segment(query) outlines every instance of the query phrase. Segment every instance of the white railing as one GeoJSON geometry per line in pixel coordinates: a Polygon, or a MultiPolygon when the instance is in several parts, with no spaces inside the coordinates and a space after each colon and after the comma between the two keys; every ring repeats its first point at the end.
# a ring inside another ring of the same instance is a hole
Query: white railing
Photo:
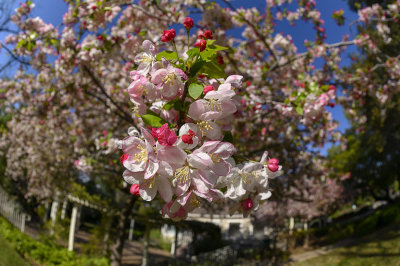
{"type": "Polygon", "coordinates": [[[0,187],[0,214],[5,218],[12,224],[18,228],[23,232],[24,232],[25,228],[25,222],[30,220],[30,216],[24,212],[21,206],[14,200],[10,197],[6,191],[5,192],[1,186],[0,187]]]}

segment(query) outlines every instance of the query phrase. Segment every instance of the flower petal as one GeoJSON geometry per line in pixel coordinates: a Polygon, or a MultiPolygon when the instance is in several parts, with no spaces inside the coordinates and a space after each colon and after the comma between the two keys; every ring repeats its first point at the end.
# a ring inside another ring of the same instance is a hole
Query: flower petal
{"type": "Polygon", "coordinates": [[[147,165],[144,177],[146,179],[152,178],[157,172],[158,168],[159,170],[159,165],[158,163],[153,161],[154,160],[149,160],[147,165]]]}
{"type": "Polygon", "coordinates": [[[157,184],[158,192],[165,202],[170,202],[172,199],[173,193],[170,182],[167,177],[163,176],[158,176],[157,179],[157,184]]]}
{"type": "Polygon", "coordinates": [[[142,182],[143,182],[144,172],[132,172],[128,170],[125,170],[123,173],[123,179],[129,184],[138,184],[142,182]]]}
{"type": "Polygon", "coordinates": [[[178,168],[184,164],[186,160],[187,155],[185,151],[184,152],[181,148],[174,146],[167,146],[169,147],[164,147],[157,152],[157,159],[160,161],[164,161],[166,162],[174,169],[178,168]]]}

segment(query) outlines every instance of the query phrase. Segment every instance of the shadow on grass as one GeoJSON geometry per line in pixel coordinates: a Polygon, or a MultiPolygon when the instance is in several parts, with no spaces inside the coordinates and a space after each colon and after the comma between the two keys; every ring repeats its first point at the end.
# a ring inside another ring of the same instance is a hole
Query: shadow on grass
{"type": "Polygon", "coordinates": [[[357,240],[350,245],[352,246],[348,246],[346,251],[339,251],[337,254],[348,257],[358,257],[362,258],[375,257],[396,257],[400,258],[400,224],[395,224],[388,227],[377,231],[371,235],[367,236],[357,240]]]}
{"type": "Polygon", "coordinates": [[[400,253],[367,253],[349,252],[340,252],[339,255],[349,257],[360,257],[364,258],[375,257],[399,257],[400,259],[400,253]]]}

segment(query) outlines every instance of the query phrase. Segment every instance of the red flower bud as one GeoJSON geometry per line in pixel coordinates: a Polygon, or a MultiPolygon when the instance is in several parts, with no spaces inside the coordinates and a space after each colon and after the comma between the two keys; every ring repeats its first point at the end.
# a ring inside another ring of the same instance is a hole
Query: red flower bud
{"type": "Polygon", "coordinates": [[[203,40],[201,40],[197,42],[196,42],[195,46],[199,48],[200,48],[200,52],[204,51],[206,47],[207,44],[205,40],[201,39],[203,40]]]}
{"type": "Polygon", "coordinates": [[[275,158],[272,158],[268,160],[268,163],[273,164],[279,165],[277,164],[279,164],[279,160],[275,158]]]}
{"type": "Polygon", "coordinates": [[[254,205],[252,200],[250,199],[252,198],[248,198],[248,199],[243,200],[241,203],[242,208],[245,210],[247,210],[247,211],[252,209],[253,205],[254,205]]]}
{"type": "Polygon", "coordinates": [[[218,54],[217,59],[219,65],[223,65],[224,63],[223,57],[220,55],[219,56],[218,54]]]}
{"type": "Polygon", "coordinates": [[[193,144],[192,136],[188,135],[187,136],[186,134],[182,136],[182,141],[187,144],[193,144]]]}
{"type": "Polygon", "coordinates": [[[194,132],[193,131],[189,129],[188,134],[189,135],[192,137],[196,136],[194,132]]]}
{"type": "Polygon", "coordinates": [[[207,31],[204,31],[203,35],[205,39],[213,39],[212,32],[209,30],[205,30],[207,31]]]}
{"type": "Polygon", "coordinates": [[[170,29],[170,30],[163,31],[163,36],[162,34],[161,41],[164,42],[168,42],[172,41],[175,37],[176,33],[175,35],[175,31],[174,29],[170,29]]]}
{"type": "Polygon", "coordinates": [[[140,195],[139,190],[140,189],[138,185],[137,184],[133,184],[130,189],[130,194],[139,196],[140,195]]]}
{"type": "Polygon", "coordinates": [[[334,85],[330,85],[328,90],[330,91],[331,90],[335,90],[335,86],[334,85]]]}
{"type": "Polygon", "coordinates": [[[214,90],[214,87],[211,85],[207,85],[209,86],[205,86],[203,91],[205,95],[209,92],[214,90]]]}
{"type": "Polygon", "coordinates": [[[279,167],[277,164],[270,164],[269,163],[268,168],[271,172],[275,172],[278,171],[279,167]]]}
{"type": "Polygon", "coordinates": [[[122,155],[120,159],[121,163],[122,165],[123,163],[123,162],[129,158],[129,154],[126,153],[122,155]]]}
{"type": "Polygon", "coordinates": [[[193,19],[189,17],[187,17],[184,19],[184,23],[183,23],[185,28],[189,31],[192,27],[193,29],[194,24],[193,19]]]}

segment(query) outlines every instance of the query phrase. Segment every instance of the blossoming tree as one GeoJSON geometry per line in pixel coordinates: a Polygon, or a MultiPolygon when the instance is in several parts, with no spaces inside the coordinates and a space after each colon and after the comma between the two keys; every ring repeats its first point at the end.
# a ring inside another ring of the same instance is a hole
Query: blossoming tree
{"type": "MultiPolygon", "coordinates": [[[[11,19],[18,28],[17,33],[9,35],[1,46],[23,65],[13,78],[1,80],[1,104],[12,116],[7,132],[2,135],[2,145],[7,157],[7,174],[22,184],[30,196],[47,197],[57,188],[66,190],[77,177],[74,167],[86,172],[89,178],[102,177],[103,184],[113,187],[126,201],[119,215],[118,232],[112,251],[112,263],[117,266],[121,260],[125,228],[137,194],[145,200],[153,200],[158,194],[164,203],[162,214],[176,220],[185,218],[189,212],[206,201],[230,204],[231,213],[238,211],[246,215],[255,210],[272,195],[276,201],[291,195],[291,188],[305,177],[312,178],[316,166],[311,158],[317,155],[308,148],[341,138],[330,112],[336,98],[336,81],[348,82],[347,72],[339,66],[341,52],[350,44],[374,52],[374,40],[365,34],[333,44],[325,44],[324,22],[314,0],[302,0],[295,4],[291,0],[267,1],[266,10],[235,8],[228,0],[218,3],[202,1],[141,1],[137,4],[130,1],[66,1],[69,5],[61,26],[55,26],[30,16],[34,4],[31,0],[21,4],[11,19]],[[275,21],[284,20],[294,25],[297,20],[306,20],[315,27],[315,40],[305,42],[307,51],[300,54],[290,35],[276,32],[275,21]],[[227,35],[227,29],[242,28],[242,39],[227,35]],[[130,192],[136,196],[128,196],[121,177],[131,185],[130,192]],[[202,14],[197,22],[190,18],[190,12],[202,14]],[[325,61],[319,69],[315,67],[318,57],[325,61]],[[284,177],[270,180],[282,173],[279,159],[285,171],[284,177]],[[122,149],[121,165],[118,161],[117,147],[122,149]]],[[[396,1],[387,11],[381,8],[360,10],[360,19],[365,23],[378,19],[379,36],[390,42],[390,36],[385,26],[390,18],[395,17],[400,3],[396,1]]],[[[394,76],[398,59],[389,59],[385,68],[394,76]]],[[[344,13],[336,12],[333,16],[341,25],[344,13]]],[[[392,85],[385,90],[378,91],[377,96],[391,91],[392,85]]]]}

